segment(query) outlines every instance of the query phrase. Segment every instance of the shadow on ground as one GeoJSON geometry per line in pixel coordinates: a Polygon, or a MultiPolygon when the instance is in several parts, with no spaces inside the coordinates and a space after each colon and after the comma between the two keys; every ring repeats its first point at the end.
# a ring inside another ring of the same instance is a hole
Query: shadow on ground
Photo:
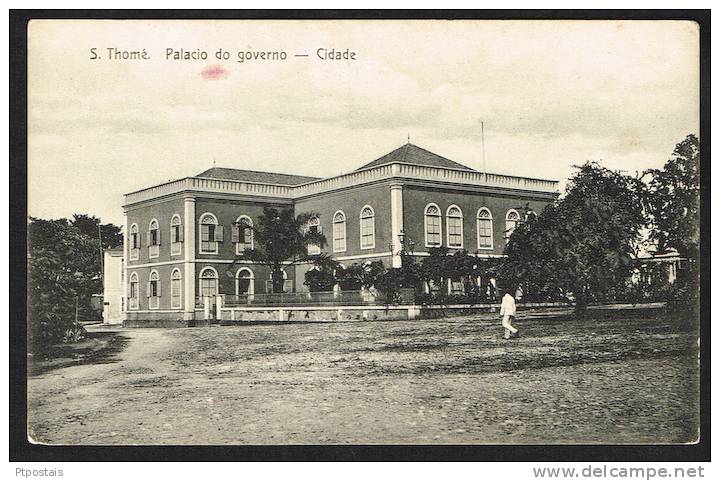
{"type": "Polygon", "coordinates": [[[118,362],[117,354],[124,350],[130,339],[115,332],[88,332],[85,339],[75,343],[66,343],[53,345],[48,352],[38,359],[28,358],[28,376],[35,376],[65,367],[88,364],[105,364],[118,362]]]}

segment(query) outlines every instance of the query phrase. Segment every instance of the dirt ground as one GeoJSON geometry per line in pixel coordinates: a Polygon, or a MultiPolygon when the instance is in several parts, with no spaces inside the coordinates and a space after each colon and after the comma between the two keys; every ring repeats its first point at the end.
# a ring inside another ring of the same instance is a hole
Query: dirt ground
{"type": "Polygon", "coordinates": [[[361,322],[122,330],[110,333],[116,351],[93,362],[36,371],[28,380],[28,425],[33,441],[54,444],[315,444],[652,443],[690,442],[697,438],[699,404],[697,336],[694,326],[647,311],[598,313],[583,322],[570,316],[526,316],[515,321],[523,337],[504,342],[498,319],[468,317],[419,321],[361,322]]]}

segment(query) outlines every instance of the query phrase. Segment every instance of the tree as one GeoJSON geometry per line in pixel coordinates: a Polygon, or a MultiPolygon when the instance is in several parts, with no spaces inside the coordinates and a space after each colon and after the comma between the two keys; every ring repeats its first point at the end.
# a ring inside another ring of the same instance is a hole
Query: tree
{"type": "Polygon", "coordinates": [[[311,220],[320,216],[314,213],[302,213],[296,216],[291,209],[280,209],[268,207],[264,207],[263,214],[259,215],[256,223],[251,225],[243,220],[233,228],[240,229],[249,229],[253,232],[255,248],[245,250],[236,260],[245,260],[270,267],[273,290],[274,294],[283,292],[284,280],[282,273],[282,265],[306,262],[322,262],[329,257],[325,254],[308,254],[308,247],[314,245],[323,248],[327,242],[325,236],[316,229],[308,227],[311,220]]]}
{"type": "Polygon", "coordinates": [[[363,280],[365,273],[363,267],[357,264],[353,264],[345,268],[338,265],[336,269],[336,280],[342,291],[356,290],[360,290],[363,285],[363,280]]]}
{"type": "Polygon", "coordinates": [[[539,216],[521,224],[513,231],[505,250],[507,257],[501,275],[503,285],[513,288],[520,282],[528,282],[541,291],[563,295],[575,300],[577,314],[582,316],[589,301],[602,297],[612,288],[623,282],[630,275],[640,239],[640,230],[647,223],[643,213],[642,187],[639,179],[606,169],[593,162],[588,162],[570,179],[565,195],[558,203],[547,205],[539,216]]]}
{"type": "Polygon", "coordinates": [[[72,220],[70,220],[70,225],[78,229],[80,233],[97,241],[99,246],[101,241],[102,249],[114,248],[123,245],[123,236],[120,228],[112,224],[102,224],[99,218],[85,214],[74,214],[72,220]]]}
{"type": "Polygon", "coordinates": [[[314,267],[306,272],[304,284],[308,287],[311,292],[320,292],[333,290],[336,283],[337,283],[336,274],[339,264],[331,258],[322,258],[315,261],[314,267]]]}
{"type": "Polygon", "coordinates": [[[699,255],[700,213],[700,185],[699,166],[700,146],[699,139],[691,133],[681,142],[677,144],[673,152],[673,157],[666,162],[663,170],[654,169],[646,171],[651,177],[648,186],[646,201],[648,210],[652,220],[651,240],[656,242],[660,251],[675,249],[681,256],[696,261],[699,255]]]}
{"type": "Polygon", "coordinates": [[[92,295],[100,292],[102,287],[101,270],[101,260],[97,237],[93,238],[86,235],[71,222],[66,219],[48,220],[31,218],[28,228],[28,336],[31,349],[40,350],[55,342],[62,340],[66,332],[74,326],[76,303],[82,317],[88,315],[92,295]]]}

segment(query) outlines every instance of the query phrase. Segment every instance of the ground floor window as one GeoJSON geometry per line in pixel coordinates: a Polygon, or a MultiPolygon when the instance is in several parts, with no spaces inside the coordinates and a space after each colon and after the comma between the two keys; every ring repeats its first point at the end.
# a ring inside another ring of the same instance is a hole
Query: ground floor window
{"type": "Polygon", "coordinates": [[[138,309],[138,304],[139,292],[138,294],[139,285],[137,273],[132,273],[130,277],[128,305],[129,309],[138,309]]]}
{"type": "Polygon", "coordinates": [[[254,275],[251,269],[247,268],[242,268],[238,270],[236,277],[236,295],[243,298],[252,299],[254,295],[254,275]]]}
{"type": "Polygon", "coordinates": [[[214,269],[210,268],[204,268],[200,275],[200,295],[203,297],[210,296],[214,296],[218,294],[218,279],[217,274],[214,269]]]}
{"type": "Polygon", "coordinates": [[[150,276],[147,289],[147,296],[149,299],[149,309],[159,309],[159,302],[161,294],[161,281],[159,280],[159,276],[157,272],[153,271],[150,276]]]}
{"type": "Polygon", "coordinates": [[[171,279],[171,307],[175,309],[182,307],[182,277],[180,272],[177,268],[172,272],[171,279]]]}

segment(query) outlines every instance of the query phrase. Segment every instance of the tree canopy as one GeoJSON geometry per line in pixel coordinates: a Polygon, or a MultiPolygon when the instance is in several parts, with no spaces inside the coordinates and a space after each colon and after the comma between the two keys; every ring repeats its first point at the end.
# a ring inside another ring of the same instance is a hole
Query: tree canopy
{"type": "Polygon", "coordinates": [[[565,196],[556,203],[548,205],[537,217],[533,216],[518,226],[512,234],[505,251],[508,257],[502,275],[506,285],[526,281],[539,290],[570,296],[575,299],[578,312],[582,312],[589,301],[595,298],[602,298],[603,294],[629,276],[641,237],[640,230],[647,223],[643,213],[642,190],[639,179],[603,168],[593,161],[578,167],[578,172],[569,180],[565,196]]]}
{"type": "Polygon", "coordinates": [[[74,324],[76,297],[80,316],[84,318],[91,315],[91,296],[102,292],[102,259],[97,227],[106,234],[102,247],[114,247],[122,244],[122,236],[118,227],[111,224],[101,224],[98,218],[80,214],[70,220],[66,219],[46,220],[31,217],[28,227],[28,314],[29,340],[32,347],[39,348],[62,339],[64,333],[74,324]]]}
{"type": "Polygon", "coordinates": [[[681,256],[691,259],[697,259],[699,252],[700,220],[700,174],[699,170],[700,148],[699,139],[691,133],[681,142],[676,145],[671,158],[665,163],[664,170],[654,169],[647,171],[652,177],[648,184],[647,199],[647,206],[652,223],[651,238],[656,243],[660,252],[675,248],[681,256]]]}
{"type": "Polygon", "coordinates": [[[264,207],[262,214],[258,216],[256,223],[251,224],[241,220],[237,227],[241,229],[249,229],[253,232],[254,240],[254,248],[244,250],[235,260],[246,260],[270,267],[274,293],[282,292],[284,283],[282,272],[283,265],[294,264],[302,262],[322,262],[329,257],[325,253],[315,254],[308,254],[308,248],[313,245],[322,248],[328,243],[323,233],[309,225],[311,220],[320,216],[311,212],[295,215],[292,209],[279,209],[271,207],[264,207]]]}

